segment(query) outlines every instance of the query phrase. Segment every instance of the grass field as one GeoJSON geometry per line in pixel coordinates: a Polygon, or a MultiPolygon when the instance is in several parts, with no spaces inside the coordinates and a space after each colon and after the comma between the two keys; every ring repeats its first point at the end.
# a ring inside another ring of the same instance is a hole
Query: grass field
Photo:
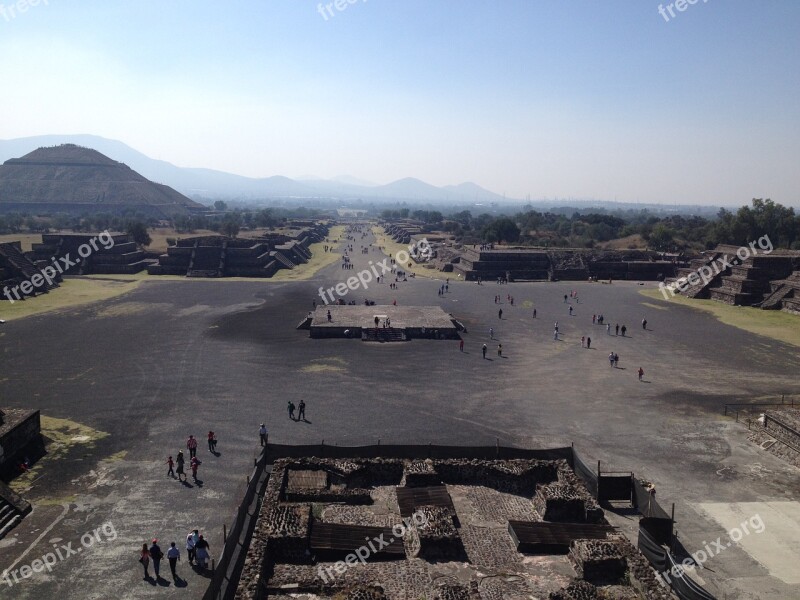
{"type": "Polygon", "coordinates": [[[59,287],[46,294],[13,303],[4,300],[0,302],[0,319],[7,320],[17,319],[52,311],[70,308],[116,297],[135,289],[143,279],[135,275],[130,280],[110,279],[95,279],[85,278],[64,280],[59,287]]]}
{"type": "MultiPolygon", "coordinates": [[[[376,225],[372,227],[372,231],[376,238],[375,244],[384,248],[385,254],[394,258],[400,250],[407,253],[409,250],[409,246],[394,241],[384,232],[382,227],[376,225]]],[[[442,278],[442,273],[435,269],[428,269],[421,265],[410,260],[402,267],[409,273],[413,272],[416,276],[432,278],[442,278]]]]}
{"type": "Polygon", "coordinates": [[[712,300],[691,299],[678,295],[666,300],[658,289],[652,290],[641,290],[641,294],[658,301],[656,307],[677,304],[712,314],[721,322],[749,332],[757,334],[795,346],[800,347],[800,316],[792,315],[783,311],[763,310],[758,308],[733,306],[712,300]]]}

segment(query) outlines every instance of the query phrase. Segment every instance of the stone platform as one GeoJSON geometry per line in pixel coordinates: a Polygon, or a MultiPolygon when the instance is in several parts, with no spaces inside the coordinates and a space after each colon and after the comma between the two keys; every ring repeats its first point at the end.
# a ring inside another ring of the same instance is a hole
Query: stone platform
{"type": "Polygon", "coordinates": [[[384,338],[388,341],[403,341],[416,338],[431,339],[458,339],[458,332],[452,316],[435,306],[353,305],[325,305],[317,308],[311,315],[310,336],[314,338],[347,337],[358,339],[375,339],[379,341],[384,338]],[[388,317],[390,326],[383,327],[388,317]],[[331,321],[326,317],[329,310],[331,315],[331,321]],[[374,324],[377,316],[378,327],[374,324]]]}

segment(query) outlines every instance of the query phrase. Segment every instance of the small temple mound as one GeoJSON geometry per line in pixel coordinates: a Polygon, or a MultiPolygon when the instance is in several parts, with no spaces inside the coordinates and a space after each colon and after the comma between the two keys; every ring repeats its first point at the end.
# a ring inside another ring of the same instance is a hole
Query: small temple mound
{"type": "Polygon", "coordinates": [[[298,328],[310,329],[310,338],[353,338],[368,341],[406,341],[412,339],[459,339],[459,326],[453,316],[436,306],[353,305],[327,305],[318,307],[298,328]]]}

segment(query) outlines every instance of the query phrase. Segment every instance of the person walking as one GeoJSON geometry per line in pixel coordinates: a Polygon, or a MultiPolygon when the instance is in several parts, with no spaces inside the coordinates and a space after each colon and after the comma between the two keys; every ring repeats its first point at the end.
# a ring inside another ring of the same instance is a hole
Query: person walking
{"type": "Polygon", "coordinates": [[[642,321],[642,327],[645,331],[647,328],[647,320],[645,317],[642,321]]]}
{"type": "Polygon", "coordinates": [[[499,358],[500,357],[502,357],[502,344],[499,344],[498,346],[498,350],[497,350],[499,358]]]}
{"type": "Polygon", "coordinates": [[[620,327],[619,324],[616,324],[615,327],[615,335],[619,336],[619,331],[620,327]]]}
{"type": "Polygon", "coordinates": [[[595,313],[592,318],[592,321],[593,325],[596,324],[597,316],[595,313]]]}
{"type": "Polygon", "coordinates": [[[167,475],[172,477],[174,478],[175,477],[173,456],[169,456],[166,462],[167,462],[168,466],[168,471],[167,475]]]}
{"type": "Polygon", "coordinates": [[[493,340],[493,332],[494,332],[493,328],[490,327],[489,332],[490,336],[490,340],[493,340]]]}
{"type": "Polygon", "coordinates": [[[618,368],[619,356],[617,353],[614,353],[614,368],[618,368]]]}
{"type": "Polygon", "coordinates": [[[587,346],[586,344],[587,349],[590,349],[591,347],[591,337],[587,337],[587,346]]]}
{"type": "Polygon", "coordinates": [[[556,341],[560,338],[558,338],[559,333],[557,328],[555,329],[554,330],[553,337],[554,341],[556,341]]]}
{"type": "Polygon", "coordinates": [[[190,565],[194,562],[195,558],[195,545],[194,532],[190,532],[186,538],[186,542],[187,558],[190,565]]]}
{"type": "Polygon", "coordinates": [[[534,307],[533,313],[531,314],[533,314],[533,318],[536,319],[537,315],[537,311],[534,307]]]}
{"type": "Polygon", "coordinates": [[[581,338],[581,342],[582,348],[585,347],[585,336],[582,336],[581,338]]]}
{"type": "Polygon", "coordinates": [[[460,341],[459,347],[461,352],[464,352],[464,341],[462,338],[460,341]]]}
{"type": "Polygon", "coordinates": [[[204,570],[209,557],[209,546],[208,541],[204,540],[203,535],[200,535],[198,540],[195,545],[196,551],[196,560],[199,567],[204,570]]]}
{"type": "Polygon", "coordinates": [[[482,346],[482,351],[483,359],[486,359],[487,347],[488,346],[484,343],[482,346]]]}
{"type": "Polygon", "coordinates": [[[191,458],[196,456],[197,442],[193,435],[189,435],[186,445],[187,449],[189,449],[190,458],[191,458]]]}
{"type": "Polygon", "coordinates": [[[193,475],[193,479],[196,483],[197,479],[197,471],[200,464],[199,458],[198,460],[196,456],[191,459],[190,463],[190,467],[192,471],[193,475]]]}
{"type": "Polygon", "coordinates": [[[641,382],[644,374],[643,368],[641,366],[638,370],[638,378],[641,382]]]}
{"type": "Polygon", "coordinates": [[[621,328],[621,332],[623,337],[625,337],[627,329],[627,328],[624,324],[621,328]]]}
{"type": "Polygon", "coordinates": [[[295,407],[294,403],[290,400],[289,399],[287,407],[290,419],[294,420],[294,415],[295,407]]]}
{"type": "Polygon", "coordinates": [[[263,448],[267,443],[267,429],[264,423],[262,423],[259,429],[259,433],[261,445],[263,448]]]}
{"type": "Polygon", "coordinates": [[[146,543],[143,543],[142,550],[141,548],[139,562],[143,567],[145,580],[150,578],[148,569],[150,562],[150,554],[146,543]]]}
{"type": "Polygon", "coordinates": [[[610,367],[613,368],[614,366],[614,354],[612,351],[608,356],[609,361],[610,363],[610,367]]]}
{"type": "Polygon", "coordinates": [[[163,557],[163,553],[158,545],[158,540],[153,538],[152,544],[149,550],[150,557],[152,561],[156,580],[160,580],[160,563],[163,557]]]}
{"type": "Polygon", "coordinates": [[[301,399],[298,406],[298,421],[303,420],[301,421],[306,421],[305,412],[305,403],[303,399],[301,399]]]}
{"type": "Polygon", "coordinates": [[[610,332],[611,324],[609,323],[606,324],[607,334],[610,335],[610,332]]]}
{"type": "Polygon", "coordinates": [[[503,309],[499,309],[498,314],[498,318],[502,320],[503,309]]]}
{"type": "Polygon", "coordinates": [[[185,459],[182,450],[178,452],[176,460],[177,468],[177,478],[182,482],[181,476],[185,476],[184,467],[185,459]]]}
{"type": "Polygon", "coordinates": [[[176,546],[176,542],[171,542],[167,555],[173,580],[177,580],[177,576],[176,569],[177,563],[180,559],[180,552],[176,546]]]}
{"type": "Polygon", "coordinates": [[[215,452],[216,439],[215,436],[214,432],[210,430],[207,437],[209,451],[213,453],[215,452]]]}
{"type": "Polygon", "coordinates": [[[573,307],[571,306],[569,306],[569,315],[572,316],[573,314],[573,307]]]}

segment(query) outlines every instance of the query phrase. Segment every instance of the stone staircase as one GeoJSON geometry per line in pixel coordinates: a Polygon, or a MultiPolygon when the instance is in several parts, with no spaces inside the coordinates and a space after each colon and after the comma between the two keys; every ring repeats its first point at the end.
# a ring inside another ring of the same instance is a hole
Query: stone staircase
{"type": "MultiPolygon", "coordinates": [[[[713,265],[722,257],[722,252],[714,252],[709,256],[699,259],[692,259],[688,268],[684,268],[678,269],[675,278],[669,281],[672,283],[682,278],[686,278],[693,273],[699,277],[699,270],[703,267],[709,267],[716,272],[713,265]]],[[[707,283],[700,279],[697,284],[687,284],[683,293],[686,297],[693,298],[710,298],[710,289],[712,285],[719,282],[722,273],[716,275],[707,283]]]]}
{"type": "Polygon", "coordinates": [[[781,309],[784,299],[793,294],[794,288],[787,284],[783,284],[769,294],[760,304],[760,308],[770,310],[777,309],[781,309]]]}
{"type": "Polygon", "coordinates": [[[223,247],[216,247],[200,246],[196,244],[193,250],[189,267],[186,274],[187,277],[200,277],[209,278],[220,277],[222,274],[220,267],[224,264],[223,247]]]}
{"type": "Polygon", "coordinates": [[[771,291],[767,294],[762,302],[756,305],[763,309],[770,310],[782,310],[793,313],[800,313],[800,271],[794,271],[790,276],[783,280],[770,281],[771,291]]]}
{"type": "Polygon", "coordinates": [[[770,282],[775,279],[782,279],[790,275],[792,270],[792,259],[788,257],[774,256],[751,256],[739,264],[733,264],[729,272],[716,279],[717,284],[709,289],[711,299],[723,302],[731,305],[748,306],[762,303],[767,295],[772,295],[770,282]]]}
{"type": "Polygon", "coordinates": [[[393,342],[406,341],[407,339],[404,330],[396,328],[376,328],[366,328],[362,330],[362,341],[387,342],[393,342]]]}
{"type": "MultiPolygon", "coordinates": [[[[1,244],[2,248],[0,252],[12,266],[25,276],[25,278],[29,279],[36,275],[41,273],[34,263],[24,256],[17,248],[14,244],[1,244]]],[[[49,290],[59,286],[55,281],[52,285],[45,284],[40,289],[45,289],[49,290]]]]}
{"type": "Polygon", "coordinates": [[[31,505],[13,491],[5,484],[0,481],[0,539],[4,538],[9,532],[21,522],[25,515],[31,511],[31,505]]]}
{"type": "Polygon", "coordinates": [[[295,263],[285,256],[282,252],[276,251],[271,251],[270,256],[279,264],[283,266],[283,268],[292,269],[296,267],[295,263]]]}

